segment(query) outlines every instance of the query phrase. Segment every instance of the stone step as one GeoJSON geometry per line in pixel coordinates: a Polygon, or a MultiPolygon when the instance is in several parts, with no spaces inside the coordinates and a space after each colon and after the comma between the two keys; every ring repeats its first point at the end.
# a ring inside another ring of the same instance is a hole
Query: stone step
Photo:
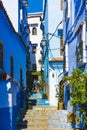
{"type": "Polygon", "coordinates": [[[54,120],[50,119],[49,118],[48,123],[67,123],[67,118],[63,119],[64,118],[59,118],[55,119],[52,119],[54,120]]]}
{"type": "MultiPolygon", "coordinates": [[[[37,130],[41,129],[46,130],[46,129],[49,130],[47,129],[51,130],[49,129],[55,130],[53,129],[59,130],[61,127],[62,129],[65,128],[67,130],[68,128],[72,128],[72,125],[69,123],[67,123],[67,116],[68,112],[65,110],[52,110],[54,109],[49,110],[49,107],[37,107],[42,109],[39,110],[35,109],[27,111],[27,115],[26,113],[25,119],[27,120],[27,126],[29,129],[30,130],[30,128],[37,130]]],[[[53,108],[52,106],[51,108],[53,108]]]]}
{"type": "Polygon", "coordinates": [[[53,110],[50,111],[49,109],[49,111],[47,110],[42,109],[44,110],[30,110],[25,114],[32,115],[30,114],[35,114],[39,113],[37,114],[46,113],[44,114],[48,115],[61,116],[67,116],[68,112],[64,112],[62,111],[63,112],[59,111],[55,110],[57,111],[53,110]]]}
{"type": "Polygon", "coordinates": [[[33,110],[57,110],[57,107],[53,106],[35,106],[34,105],[33,110]]]}
{"type": "Polygon", "coordinates": [[[67,123],[55,123],[53,124],[54,123],[50,124],[49,123],[48,128],[54,129],[63,128],[67,128],[65,129],[69,128],[72,128],[72,125],[67,123]]]}
{"type": "Polygon", "coordinates": [[[32,117],[30,118],[35,117],[39,118],[43,116],[44,118],[44,116],[48,119],[52,118],[50,119],[63,118],[67,118],[67,115],[60,115],[62,116],[58,115],[54,115],[52,114],[48,115],[47,113],[44,112],[40,113],[36,114],[38,113],[31,113],[27,115],[24,116],[28,117],[32,117]]]}
{"type": "MultiPolygon", "coordinates": [[[[49,125],[49,128],[73,128],[72,125],[64,122],[65,123],[48,123],[46,120],[44,124],[44,122],[40,122],[33,124],[35,122],[28,122],[28,125],[38,125],[39,127],[42,126],[46,125],[48,127],[49,125]]],[[[73,124],[73,126],[74,126],[74,125],[73,124]]]]}
{"type": "Polygon", "coordinates": [[[30,120],[34,122],[36,119],[38,120],[36,121],[41,121],[41,122],[45,120],[46,120],[50,123],[55,122],[59,123],[57,122],[66,122],[67,124],[67,118],[56,118],[50,119],[52,118],[47,118],[44,116],[40,116],[42,117],[37,116],[37,118],[35,116],[29,117],[31,116],[25,116],[24,120],[25,119],[29,121],[30,121],[30,120]]]}
{"type": "Polygon", "coordinates": [[[70,123],[62,122],[58,122],[50,123],[46,120],[45,120],[41,122],[42,121],[36,121],[38,120],[33,121],[29,120],[31,121],[28,121],[27,125],[37,126],[38,124],[39,128],[41,126],[45,126],[43,125],[48,126],[55,128],[55,127],[60,128],[71,128],[72,125],[70,123]]]}
{"type": "Polygon", "coordinates": [[[31,121],[32,123],[32,121],[35,122],[35,120],[39,121],[39,123],[44,121],[45,120],[49,122],[50,123],[55,123],[53,122],[58,123],[67,123],[67,118],[55,118],[57,119],[53,118],[54,119],[49,118],[49,119],[44,116],[38,117],[40,116],[35,116],[37,117],[33,116],[33,117],[25,116],[25,118],[23,118],[29,122],[31,121]]]}
{"type": "Polygon", "coordinates": [[[48,110],[44,109],[42,110],[31,110],[27,111],[26,115],[27,119],[29,117],[33,118],[31,117],[35,118],[33,117],[39,118],[43,116],[44,116],[48,119],[51,118],[52,119],[63,118],[67,118],[67,116],[68,112],[66,111],[52,110],[48,110]]]}
{"type": "Polygon", "coordinates": [[[53,123],[58,123],[56,124],[61,123],[67,123],[67,120],[59,119],[49,120],[44,118],[40,118],[39,120],[39,117],[36,121],[35,118],[30,119],[32,118],[28,119],[27,121],[29,122],[33,122],[36,123],[34,122],[39,123],[47,122],[52,124],[53,123]]]}
{"type": "Polygon", "coordinates": [[[60,117],[54,118],[56,117],[52,118],[49,118],[43,115],[41,116],[37,115],[39,116],[31,116],[25,115],[25,117],[23,118],[34,120],[37,118],[37,120],[44,120],[45,119],[51,121],[49,122],[54,121],[67,122],[67,118],[58,118],[60,117]]]}
{"type": "Polygon", "coordinates": [[[75,130],[72,128],[66,128],[68,129],[62,128],[55,129],[45,128],[47,129],[41,128],[34,128],[30,127],[25,129],[20,129],[20,128],[16,130],[75,130]]]}
{"type": "Polygon", "coordinates": [[[49,128],[72,128],[72,125],[67,123],[51,123],[51,124],[46,121],[44,122],[36,122],[38,123],[32,122],[28,122],[27,125],[30,126],[28,125],[37,126],[38,124],[38,127],[43,127],[44,125],[48,127],[49,125],[49,128]]]}

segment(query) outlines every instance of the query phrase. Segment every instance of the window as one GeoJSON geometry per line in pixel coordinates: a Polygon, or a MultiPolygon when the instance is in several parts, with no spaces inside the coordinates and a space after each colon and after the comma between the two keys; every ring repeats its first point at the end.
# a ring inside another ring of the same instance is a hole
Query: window
{"type": "Polygon", "coordinates": [[[70,16],[70,0],[66,0],[66,4],[65,13],[65,20],[66,22],[67,18],[69,18],[70,16]]]}
{"type": "Polygon", "coordinates": [[[80,25],[76,33],[77,39],[77,45],[76,52],[77,58],[76,56],[77,60],[77,66],[80,67],[81,67],[87,63],[86,50],[86,32],[85,34],[86,26],[86,22],[82,22],[84,23],[80,25]]]}
{"type": "Polygon", "coordinates": [[[32,70],[35,71],[36,71],[36,64],[32,64],[32,70]]]}
{"type": "Polygon", "coordinates": [[[86,1],[86,18],[87,16],[87,0],[86,1]]]}
{"type": "Polygon", "coordinates": [[[63,36],[61,36],[60,39],[60,54],[62,57],[63,53],[63,36]]]}
{"type": "Polygon", "coordinates": [[[37,35],[37,29],[38,28],[34,27],[32,29],[32,35],[37,35]]]}
{"type": "Polygon", "coordinates": [[[22,81],[23,75],[22,68],[20,68],[20,86],[22,86],[22,81]]]}
{"type": "Polygon", "coordinates": [[[67,20],[68,14],[68,2],[66,0],[66,4],[65,13],[65,22],[67,20]]]}
{"type": "Polygon", "coordinates": [[[63,29],[58,29],[58,37],[64,36],[63,35],[63,29]]]}
{"type": "Polygon", "coordinates": [[[70,15],[70,0],[68,0],[68,10],[67,14],[68,12],[67,16],[69,19],[70,15]]]}
{"type": "Polygon", "coordinates": [[[4,69],[3,68],[3,45],[1,41],[0,42],[0,68],[4,69]]]}
{"type": "Polygon", "coordinates": [[[83,42],[81,42],[78,47],[77,50],[77,62],[81,61],[83,58],[83,42]]]}
{"type": "Polygon", "coordinates": [[[23,9],[20,9],[20,20],[24,19],[23,18],[23,9]]]}
{"type": "Polygon", "coordinates": [[[32,46],[32,53],[36,53],[36,46],[32,46]]]}
{"type": "Polygon", "coordinates": [[[63,71],[66,72],[66,58],[65,53],[65,49],[64,47],[64,51],[63,62],[63,71]]]}
{"type": "Polygon", "coordinates": [[[58,29],[58,37],[60,37],[60,54],[62,57],[63,53],[63,29],[58,29]]]}
{"type": "Polygon", "coordinates": [[[77,44],[78,42],[77,49],[77,63],[83,59],[83,47],[82,34],[82,26],[80,26],[76,33],[77,33],[77,44]]]}
{"type": "Polygon", "coordinates": [[[63,0],[60,0],[60,9],[63,10],[63,0]]]}
{"type": "Polygon", "coordinates": [[[64,51],[63,64],[63,71],[66,72],[68,71],[68,45],[67,43],[64,47],[64,51]]]}
{"type": "Polygon", "coordinates": [[[14,76],[14,60],[12,56],[10,56],[10,74],[13,78],[14,76]]]}

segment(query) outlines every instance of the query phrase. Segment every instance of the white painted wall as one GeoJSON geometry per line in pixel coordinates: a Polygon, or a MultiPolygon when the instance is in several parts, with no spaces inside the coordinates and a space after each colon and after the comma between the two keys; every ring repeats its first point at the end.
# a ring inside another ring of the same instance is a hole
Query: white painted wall
{"type": "Polygon", "coordinates": [[[32,47],[30,50],[30,56],[31,68],[32,70],[32,64],[36,63],[37,67],[37,71],[41,71],[41,66],[38,62],[39,59],[42,59],[42,55],[40,53],[41,49],[40,45],[42,38],[42,30],[40,28],[41,23],[40,18],[41,16],[42,18],[42,12],[41,15],[37,13],[37,15],[36,13],[34,17],[34,14],[30,15],[29,17],[28,15],[28,24],[38,24],[37,29],[37,35],[32,35],[32,28],[30,25],[30,38],[31,44],[38,44],[36,51],[36,54],[32,54],[32,47]],[[32,16],[33,15],[33,18],[32,16]]]}
{"type": "MultiPolygon", "coordinates": [[[[61,4],[60,2],[62,1],[58,0],[47,0],[47,4],[46,8],[44,24],[45,24],[45,35],[49,33],[54,34],[55,31],[55,34],[57,37],[50,35],[48,35],[48,39],[50,39],[52,37],[52,39],[49,42],[49,47],[48,56],[49,60],[48,61],[54,58],[60,58],[64,57],[60,55],[60,38],[58,36],[58,29],[63,29],[63,22],[61,22],[63,19],[63,10],[61,10],[61,4]]],[[[48,81],[49,87],[49,100],[51,105],[53,105],[57,106],[58,101],[56,97],[56,88],[58,88],[58,76],[61,72],[62,74],[63,69],[63,65],[62,64],[64,63],[61,63],[61,66],[59,61],[58,60],[57,63],[56,61],[52,67],[52,63],[50,61],[48,68],[49,68],[48,70],[44,69],[44,73],[47,81],[48,81]],[[52,73],[54,70],[54,78],[52,77],[52,73]],[[45,71],[48,71],[48,77],[46,76],[47,72],[45,71]]],[[[46,66],[46,65],[47,64],[43,65],[46,66]]]]}
{"type": "MultiPolygon", "coordinates": [[[[56,77],[56,72],[53,70],[52,69],[49,73],[50,78],[49,81],[49,99],[50,105],[55,106],[57,106],[58,102],[58,100],[56,96],[56,88],[58,87],[55,81],[56,77]],[[52,77],[52,74],[54,74],[54,77],[52,77]]],[[[57,82],[58,82],[58,81],[57,80],[57,82]]]]}

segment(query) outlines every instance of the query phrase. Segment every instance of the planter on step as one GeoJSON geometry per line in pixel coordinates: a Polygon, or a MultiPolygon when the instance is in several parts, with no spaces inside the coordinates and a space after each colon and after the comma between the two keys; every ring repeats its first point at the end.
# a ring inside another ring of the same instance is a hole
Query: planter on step
{"type": "Polygon", "coordinates": [[[76,113],[74,112],[71,113],[70,111],[67,116],[68,123],[75,124],[76,122],[76,113]]]}
{"type": "Polygon", "coordinates": [[[64,108],[64,103],[63,102],[59,102],[58,105],[58,110],[63,110],[64,108]]]}
{"type": "Polygon", "coordinates": [[[47,93],[45,91],[42,95],[42,99],[47,99],[48,97],[47,93]]]}

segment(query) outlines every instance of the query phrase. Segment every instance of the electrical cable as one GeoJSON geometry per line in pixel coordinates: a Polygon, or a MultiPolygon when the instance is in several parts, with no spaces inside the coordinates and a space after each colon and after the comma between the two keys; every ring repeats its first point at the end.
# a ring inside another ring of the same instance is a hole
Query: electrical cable
{"type": "MultiPolygon", "coordinates": [[[[52,52],[50,48],[49,50],[51,53],[53,59],[55,59],[55,57],[54,57],[52,52]]],[[[60,73],[60,70],[58,66],[57,66],[59,70],[60,73]]]]}
{"type": "MultiPolygon", "coordinates": [[[[58,28],[63,21],[62,19],[59,24],[58,22],[58,25],[57,25],[55,30],[50,38],[50,39],[47,40],[47,44],[50,42],[53,37],[54,35],[55,37],[55,34],[58,29],[58,28]]],[[[55,59],[53,55],[51,50],[49,49],[51,52],[53,58],[55,59]]],[[[46,52],[45,50],[45,54],[46,56],[46,52]]],[[[47,33],[47,35],[48,35],[48,34],[47,33]]],[[[59,70],[59,67],[58,68],[59,70]]],[[[60,70],[59,71],[60,73],[60,70]]]]}
{"type": "Polygon", "coordinates": [[[64,20],[60,21],[60,24],[59,22],[55,30],[50,38],[49,40],[48,38],[48,42],[50,42],[53,37],[58,29],[59,26],[63,21],[64,20]]]}
{"type": "Polygon", "coordinates": [[[61,48],[54,48],[52,49],[48,49],[51,50],[57,50],[61,48]]]}
{"type": "MultiPolygon", "coordinates": [[[[55,34],[58,29],[58,28],[63,21],[62,19],[59,24],[58,22],[58,24],[54,32],[50,38],[50,39],[47,40],[47,43],[49,43],[53,37],[54,35],[55,37],[55,34]]],[[[53,58],[55,59],[52,53],[51,49],[49,49],[51,52],[53,58]]],[[[49,34],[48,32],[47,36],[49,34]]],[[[46,55],[46,50],[45,53],[46,55]]],[[[57,48],[56,47],[56,49],[57,49],[57,48]]],[[[58,49],[59,49],[59,48],[58,47],[58,49]]],[[[58,66],[58,68],[59,68],[59,67],[58,66]]],[[[59,71],[60,73],[60,70],[59,71]]]]}

